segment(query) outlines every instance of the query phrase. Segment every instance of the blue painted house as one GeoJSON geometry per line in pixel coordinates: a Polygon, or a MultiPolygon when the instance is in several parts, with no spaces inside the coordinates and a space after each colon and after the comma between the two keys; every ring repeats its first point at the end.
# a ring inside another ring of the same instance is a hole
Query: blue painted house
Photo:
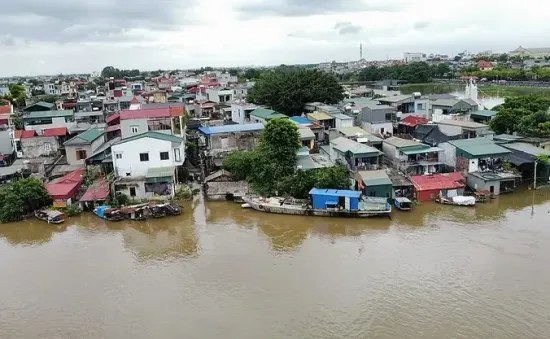
{"type": "Polygon", "coordinates": [[[345,206],[345,210],[353,211],[357,211],[359,208],[359,203],[361,192],[357,191],[349,190],[334,189],[316,188],[312,188],[309,193],[311,198],[312,206],[315,209],[326,209],[328,206],[333,207],[334,205],[338,205],[345,206]]]}

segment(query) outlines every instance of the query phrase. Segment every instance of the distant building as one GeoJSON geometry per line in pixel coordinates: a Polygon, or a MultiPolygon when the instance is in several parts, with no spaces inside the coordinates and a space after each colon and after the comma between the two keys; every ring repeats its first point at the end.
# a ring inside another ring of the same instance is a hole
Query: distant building
{"type": "Polygon", "coordinates": [[[416,62],[425,61],[427,58],[425,53],[411,53],[407,52],[405,53],[404,54],[404,61],[407,62],[416,62]]]}
{"type": "Polygon", "coordinates": [[[514,50],[509,52],[510,55],[513,56],[529,57],[534,58],[542,58],[550,56],[550,47],[546,48],[524,48],[520,46],[514,50]]]}

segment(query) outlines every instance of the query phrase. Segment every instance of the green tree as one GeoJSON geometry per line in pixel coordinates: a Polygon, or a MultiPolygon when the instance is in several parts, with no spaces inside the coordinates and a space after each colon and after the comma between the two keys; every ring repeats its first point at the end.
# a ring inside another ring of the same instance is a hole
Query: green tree
{"type": "Polygon", "coordinates": [[[255,149],[251,151],[237,151],[233,152],[224,158],[223,163],[223,168],[229,171],[233,176],[234,180],[250,180],[257,160],[258,153],[255,149]]]}
{"type": "Polygon", "coordinates": [[[89,82],[85,84],[85,90],[91,90],[95,91],[97,87],[97,85],[93,82],[89,82]]]}
{"type": "Polygon", "coordinates": [[[494,108],[497,112],[496,116],[491,120],[489,124],[492,129],[496,134],[517,132],[526,136],[541,137],[550,136],[548,128],[550,120],[549,108],[550,106],[550,99],[539,94],[531,94],[522,96],[506,98],[504,103],[494,108]]]}
{"type": "Polygon", "coordinates": [[[26,90],[24,85],[20,83],[16,84],[10,84],[8,88],[10,93],[8,97],[8,101],[9,99],[15,107],[24,107],[26,103],[26,90]]]}
{"type": "Polygon", "coordinates": [[[25,215],[30,213],[37,209],[47,205],[51,203],[51,199],[40,180],[33,178],[28,178],[24,179],[20,179],[9,184],[5,185],[0,188],[0,222],[5,222],[21,220],[25,215]]]}
{"type": "Polygon", "coordinates": [[[261,105],[265,105],[284,114],[293,115],[300,115],[303,111],[304,105],[309,102],[322,102],[328,104],[334,104],[339,102],[344,99],[343,89],[335,76],[329,73],[313,69],[308,69],[284,66],[269,72],[264,73],[256,82],[254,87],[250,90],[247,97],[249,101],[261,105]]]}
{"type": "Polygon", "coordinates": [[[315,187],[322,188],[345,189],[349,189],[350,185],[350,178],[349,173],[346,168],[342,165],[338,165],[325,168],[317,172],[315,187]]]}

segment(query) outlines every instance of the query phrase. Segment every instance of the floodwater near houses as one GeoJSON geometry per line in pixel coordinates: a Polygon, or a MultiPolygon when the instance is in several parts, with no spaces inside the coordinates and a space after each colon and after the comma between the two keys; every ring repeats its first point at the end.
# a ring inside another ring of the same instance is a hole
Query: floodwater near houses
{"type": "Polygon", "coordinates": [[[370,338],[374,339],[507,338],[537,339],[550,337],[550,272],[547,267],[550,249],[550,190],[526,191],[503,196],[474,208],[449,206],[425,203],[408,212],[393,211],[391,219],[344,219],[267,214],[246,209],[231,203],[205,203],[198,196],[182,216],[139,222],[108,223],[89,214],[69,219],[65,228],[59,229],[36,220],[0,226],[0,338],[370,338]]]}

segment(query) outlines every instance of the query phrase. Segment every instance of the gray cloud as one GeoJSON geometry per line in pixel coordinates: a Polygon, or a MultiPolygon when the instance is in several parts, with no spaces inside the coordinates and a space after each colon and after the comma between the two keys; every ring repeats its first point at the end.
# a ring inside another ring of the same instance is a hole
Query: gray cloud
{"type": "Polygon", "coordinates": [[[171,30],[179,27],[180,14],[174,9],[182,5],[188,7],[192,6],[194,0],[96,0],[92,2],[76,0],[54,0],[48,1],[26,0],[6,1],[2,5],[1,14],[3,23],[0,27],[0,35],[7,35],[17,38],[31,41],[69,43],[76,42],[105,41],[109,42],[129,40],[126,34],[131,29],[143,28],[150,30],[171,30]]]}
{"type": "Polygon", "coordinates": [[[430,22],[426,21],[418,21],[414,23],[413,28],[417,30],[421,30],[430,26],[430,22]]]}
{"type": "Polygon", "coordinates": [[[354,34],[359,32],[363,29],[360,26],[352,24],[351,22],[338,22],[334,27],[335,30],[341,35],[350,34],[354,34]]]}
{"type": "Polygon", "coordinates": [[[369,0],[369,4],[365,3],[360,0],[263,0],[258,3],[241,5],[235,9],[245,18],[252,19],[264,16],[306,17],[307,16],[327,14],[347,12],[395,12],[402,9],[402,5],[395,2],[385,1],[369,0]]]}
{"type": "Polygon", "coordinates": [[[2,37],[2,39],[0,39],[0,45],[2,45],[6,46],[11,47],[16,45],[16,40],[11,36],[7,35],[7,36],[2,37]]]}

